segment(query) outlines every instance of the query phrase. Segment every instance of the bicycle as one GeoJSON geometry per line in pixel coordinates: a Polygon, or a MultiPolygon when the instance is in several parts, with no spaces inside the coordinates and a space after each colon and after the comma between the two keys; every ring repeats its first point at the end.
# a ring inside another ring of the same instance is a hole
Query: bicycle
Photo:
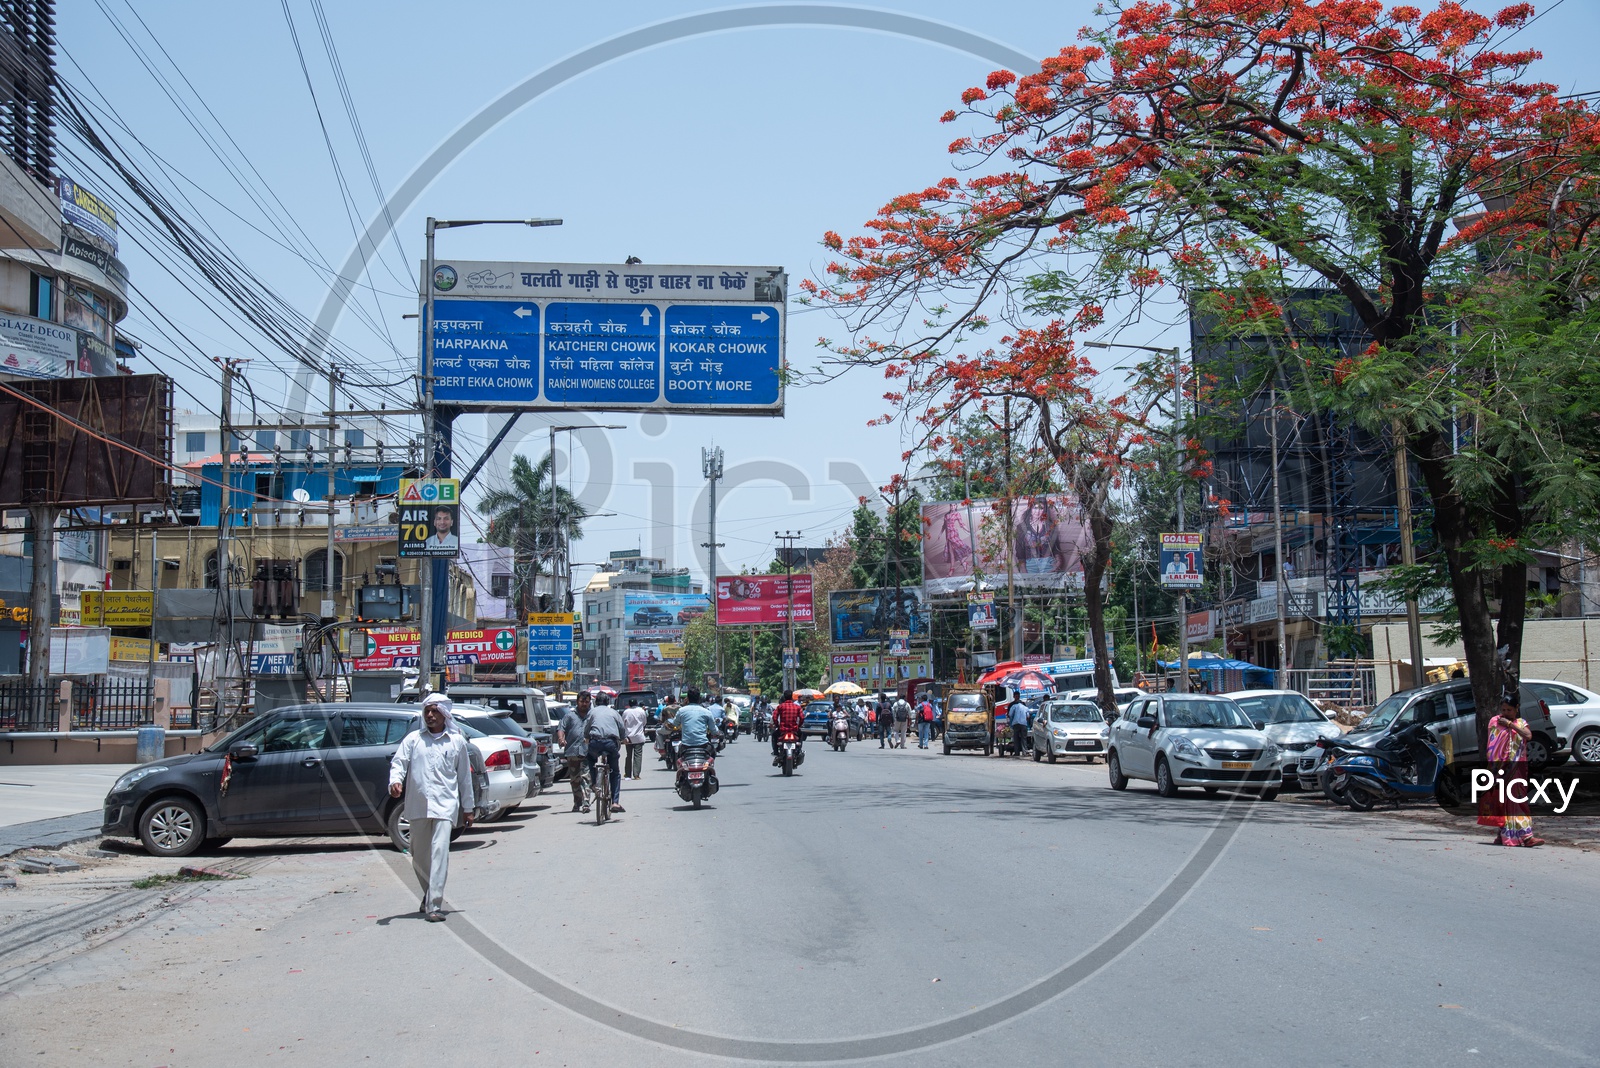
{"type": "Polygon", "coordinates": [[[612,803],[610,784],[609,762],[610,756],[603,752],[595,760],[592,766],[589,787],[597,825],[602,825],[609,820],[612,803]]]}

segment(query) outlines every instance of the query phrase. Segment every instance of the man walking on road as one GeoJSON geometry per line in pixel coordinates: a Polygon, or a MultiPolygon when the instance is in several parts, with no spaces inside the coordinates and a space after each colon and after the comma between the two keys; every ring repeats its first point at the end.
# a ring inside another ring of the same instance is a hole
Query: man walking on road
{"type": "Polygon", "coordinates": [[[1028,726],[1028,706],[1019,699],[1013,701],[1010,705],[1007,718],[1010,725],[1011,735],[1011,750],[1013,758],[1020,758],[1023,751],[1024,736],[1028,726]]]}
{"type": "Polygon", "coordinates": [[[931,703],[925,695],[923,699],[919,704],[916,713],[919,742],[919,748],[928,749],[933,725],[933,711],[931,703]]]}
{"type": "Polygon", "coordinates": [[[609,703],[608,699],[602,696],[599,705],[591,713],[585,725],[586,757],[591,778],[597,761],[602,754],[609,756],[609,783],[594,783],[594,790],[610,789],[611,812],[620,813],[625,811],[620,802],[622,774],[620,746],[627,733],[623,718],[609,703]]]}
{"type": "Polygon", "coordinates": [[[441,694],[430,694],[423,703],[423,727],[406,735],[391,761],[389,791],[392,798],[404,796],[403,814],[409,825],[409,846],[422,897],[419,910],[429,922],[444,922],[443,899],[447,877],[451,829],[463,819],[470,825],[476,803],[466,738],[452,729],[451,700],[441,694]]]}
{"type": "Polygon", "coordinates": [[[890,709],[884,695],[880,693],[876,701],[875,711],[877,730],[881,748],[885,748],[890,739],[891,723],[890,709]]]}
{"type": "Polygon", "coordinates": [[[585,757],[586,753],[585,728],[589,716],[592,697],[588,691],[578,693],[575,709],[566,712],[558,726],[557,741],[564,746],[564,757],[573,798],[572,812],[589,812],[589,806],[585,789],[585,757]]]}
{"type": "Polygon", "coordinates": [[[635,781],[641,780],[643,755],[646,739],[645,730],[646,714],[644,709],[640,707],[636,699],[630,699],[629,706],[622,716],[626,732],[625,739],[627,750],[627,777],[635,781]]]}
{"type": "Polygon", "coordinates": [[[893,723],[893,733],[891,743],[891,748],[905,748],[911,713],[910,704],[903,698],[897,697],[894,702],[892,711],[893,723]]]}

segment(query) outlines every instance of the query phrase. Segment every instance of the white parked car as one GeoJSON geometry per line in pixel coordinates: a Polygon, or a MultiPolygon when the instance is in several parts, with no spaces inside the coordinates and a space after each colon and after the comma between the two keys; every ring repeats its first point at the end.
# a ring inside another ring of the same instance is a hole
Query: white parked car
{"type": "Polygon", "coordinates": [[[528,796],[529,786],[524,765],[523,747],[520,740],[506,736],[486,735],[472,727],[458,721],[457,726],[482,758],[483,766],[482,778],[475,775],[474,787],[478,794],[477,803],[485,822],[498,819],[519,806],[528,796]]]}
{"type": "Polygon", "coordinates": [[[1573,758],[1585,765],[1600,765],[1600,694],[1567,682],[1523,679],[1522,688],[1542,700],[1548,706],[1549,716],[1557,735],[1557,748],[1569,748],[1573,758]]]}
{"type": "Polygon", "coordinates": [[[1045,701],[1034,717],[1031,730],[1034,761],[1045,759],[1054,764],[1060,756],[1081,757],[1090,763],[1105,753],[1109,728],[1099,706],[1091,701],[1053,698],[1045,701]]]}
{"type": "Polygon", "coordinates": [[[1125,790],[1131,778],[1152,780],[1163,797],[1175,797],[1182,786],[1197,786],[1212,794],[1221,789],[1257,792],[1263,801],[1275,800],[1281,788],[1283,750],[1253,724],[1236,702],[1223,696],[1184,694],[1147,695],[1137,700],[1110,726],[1107,761],[1110,784],[1115,790],[1125,790]]]}
{"type": "Polygon", "coordinates": [[[1303,695],[1295,691],[1275,690],[1247,690],[1224,694],[1239,705],[1255,727],[1261,730],[1284,750],[1282,768],[1285,789],[1300,787],[1299,767],[1302,758],[1311,755],[1318,739],[1339,737],[1343,733],[1340,727],[1303,695]]]}
{"type": "MultiPolygon", "coordinates": [[[[1145,691],[1132,687],[1114,687],[1113,692],[1119,711],[1124,711],[1132,701],[1145,695],[1145,691]]],[[[1074,690],[1064,695],[1075,700],[1085,700],[1093,702],[1098,700],[1098,690],[1092,689],[1074,690]]]]}

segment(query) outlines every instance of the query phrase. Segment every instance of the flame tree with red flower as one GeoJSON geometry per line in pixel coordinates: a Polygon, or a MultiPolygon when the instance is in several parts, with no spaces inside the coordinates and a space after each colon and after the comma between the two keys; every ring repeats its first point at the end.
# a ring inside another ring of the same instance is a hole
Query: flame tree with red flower
{"type": "MultiPolygon", "coordinates": [[[[1455,2],[1392,6],[1373,0],[1108,0],[1099,23],[1023,78],[998,70],[943,118],[972,128],[949,145],[964,173],[891,200],[857,237],[824,237],[835,258],[808,293],[843,313],[854,337],[833,349],[841,364],[886,367],[900,414],[928,418],[934,396],[958,397],[991,358],[1014,363],[1013,352],[959,357],[996,318],[1019,327],[1046,317],[1063,333],[1149,320],[1168,301],[1206,306],[1244,334],[1276,331],[1290,293],[1313,286],[1339,294],[1370,344],[1356,355],[1295,345],[1262,374],[1295,373],[1298,405],[1331,407],[1374,428],[1401,425],[1431,501],[1433,536],[1453,598],[1482,722],[1494,712],[1508,673],[1496,645],[1519,657],[1527,549],[1559,529],[1593,537],[1599,452],[1590,429],[1572,427],[1573,396],[1597,377],[1573,321],[1588,323],[1596,121],[1587,106],[1528,76],[1539,53],[1507,46],[1536,13],[1525,3],[1486,16],[1455,2]],[[1558,325],[1533,345],[1492,328],[1495,307],[1522,309],[1519,328],[1538,329],[1537,306],[1558,325]],[[1490,599],[1502,607],[1498,641],[1490,599]]],[[[1045,372],[1034,383],[1052,403],[1067,384],[1045,372]]]]}

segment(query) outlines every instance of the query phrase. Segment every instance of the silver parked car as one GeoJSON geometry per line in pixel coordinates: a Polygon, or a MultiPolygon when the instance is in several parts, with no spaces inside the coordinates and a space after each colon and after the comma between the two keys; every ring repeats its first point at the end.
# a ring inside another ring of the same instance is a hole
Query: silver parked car
{"type": "Polygon", "coordinates": [[[1569,682],[1523,679],[1522,688],[1545,703],[1556,734],[1556,745],[1570,749],[1571,756],[1584,765],[1600,765],[1600,694],[1569,682]]]}
{"type": "Polygon", "coordinates": [[[1060,756],[1083,757],[1090,763],[1106,753],[1106,741],[1109,729],[1099,706],[1092,701],[1051,699],[1045,701],[1034,717],[1031,729],[1033,758],[1036,762],[1044,758],[1054,764],[1060,756]]]}
{"type": "Polygon", "coordinates": [[[1182,786],[1197,786],[1212,794],[1221,789],[1256,791],[1264,802],[1276,799],[1282,785],[1282,749],[1254,725],[1236,702],[1223,696],[1184,694],[1157,694],[1138,699],[1111,725],[1107,761],[1110,784],[1115,790],[1125,790],[1131,778],[1152,780],[1163,797],[1175,797],[1182,786]]]}
{"type": "Polygon", "coordinates": [[[1233,692],[1225,695],[1238,703],[1256,728],[1261,730],[1284,750],[1282,768],[1285,788],[1298,788],[1301,784],[1299,769],[1301,759],[1316,755],[1311,752],[1319,739],[1339,737],[1343,733],[1340,727],[1303,695],[1295,691],[1275,690],[1248,690],[1233,692]]]}

